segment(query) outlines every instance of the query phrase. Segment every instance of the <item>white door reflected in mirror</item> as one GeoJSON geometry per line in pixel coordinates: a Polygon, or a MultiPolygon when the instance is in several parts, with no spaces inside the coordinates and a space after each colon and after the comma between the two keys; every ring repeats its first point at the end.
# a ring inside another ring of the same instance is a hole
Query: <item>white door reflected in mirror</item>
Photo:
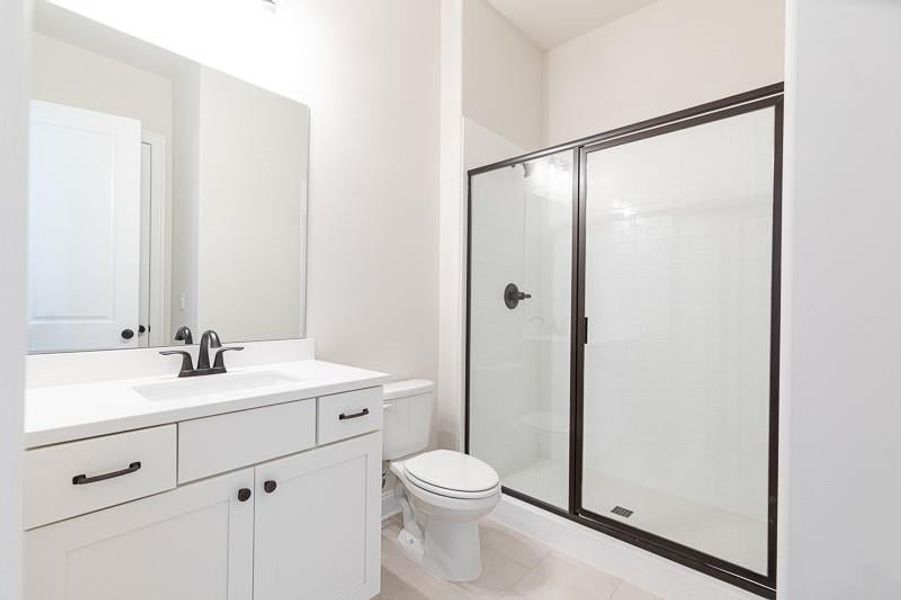
{"type": "Polygon", "coordinates": [[[174,53],[43,0],[35,2],[31,54],[32,138],[30,190],[29,352],[38,353],[179,345],[174,333],[185,326],[198,335],[214,328],[226,343],[299,338],[304,337],[309,108],[303,104],[174,53]]]}
{"type": "Polygon", "coordinates": [[[47,102],[31,101],[29,228],[29,299],[28,308],[29,350],[46,352],[82,349],[105,349],[134,347],[138,346],[141,173],[141,123],[134,119],[47,102]]]}

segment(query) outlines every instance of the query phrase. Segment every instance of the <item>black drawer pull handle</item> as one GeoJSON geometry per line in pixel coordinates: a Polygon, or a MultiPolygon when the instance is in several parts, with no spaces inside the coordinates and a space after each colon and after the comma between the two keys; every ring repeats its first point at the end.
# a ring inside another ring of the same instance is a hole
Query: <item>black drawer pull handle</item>
{"type": "Polygon", "coordinates": [[[368,408],[365,408],[358,412],[350,414],[342,413],[339,416],[339,420],[345,420],[357,418],[365,416],[370,412],[368,408]]]}
{"type": "Polygon", "coordinates": [[[72,480],[73,485],[84,485],[111,479],[133,473],[141,469],[141,462],[132,462],[126,469],[95,476],[89,477],[85,474],[76,475],[72,480]]]}

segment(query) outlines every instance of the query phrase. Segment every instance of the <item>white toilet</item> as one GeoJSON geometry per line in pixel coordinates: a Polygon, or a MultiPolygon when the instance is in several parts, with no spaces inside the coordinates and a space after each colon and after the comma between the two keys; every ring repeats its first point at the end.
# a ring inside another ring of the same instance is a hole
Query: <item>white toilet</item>
{"type": "Polygon", "coordinates": [[[404,527],[398,537],[398,543],[404,554],[440,578],[451,581],[472,581],[479,577],[482,569],[478,523],[480,518],[490,513],[500,500],[501,490],[498,476],[493,468],[476,458],[455,451],[437,450],[414,455],[428,446],[432,411],[433,383],[425,380],[409,380],[385,384],[384,389],[384,459],[391,462],[390,469],[397,479],[394,491],[402,509],[404,527]]]}

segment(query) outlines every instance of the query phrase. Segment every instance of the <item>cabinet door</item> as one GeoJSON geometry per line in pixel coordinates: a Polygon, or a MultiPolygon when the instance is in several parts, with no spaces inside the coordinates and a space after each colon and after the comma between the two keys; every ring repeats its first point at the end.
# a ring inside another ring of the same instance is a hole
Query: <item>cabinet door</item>
{"type": "Polygon", "coordinates": [[[380,559],[381,433],[375,433],[264,464],[256,468],[256,496],[254,570],[254,600],[360,600],[372,598],[379,592],[380,559]]]}
{"type": "Polygon", "coordinates": [[[26,600],[252,600],[253,498],[241,503],[237,495],[241,488],[253,489],[253,470],[246,470],[186,486],[152,497],[29,531],[26,535],[26,600]]]}

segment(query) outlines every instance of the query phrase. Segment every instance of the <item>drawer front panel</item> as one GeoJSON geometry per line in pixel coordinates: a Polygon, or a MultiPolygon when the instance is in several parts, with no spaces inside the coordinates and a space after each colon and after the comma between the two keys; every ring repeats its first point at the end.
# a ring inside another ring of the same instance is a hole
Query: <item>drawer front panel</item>
{"type": "Polygon", "coordinates": [[[381,429],[382,425],[382,404],[383,400],[382,387],[376,387],[319,397],[318,402],[318,443],[322,445],[381,429]]]}
{"type": "Polygon", "coordinates": [[[178,460],[178,482],[183,483],[301,451],[316,446],[316,401],[310,399],[182,422],[178,424],[179,451],[178,460]]]}
{"type": "Polygon", "coordinates": [[[176,486],[176,461],[177,441],[175,424],[29,450],[25,453],[24,516],[26,529],[65,519],[171,489],[176,486]]]}

